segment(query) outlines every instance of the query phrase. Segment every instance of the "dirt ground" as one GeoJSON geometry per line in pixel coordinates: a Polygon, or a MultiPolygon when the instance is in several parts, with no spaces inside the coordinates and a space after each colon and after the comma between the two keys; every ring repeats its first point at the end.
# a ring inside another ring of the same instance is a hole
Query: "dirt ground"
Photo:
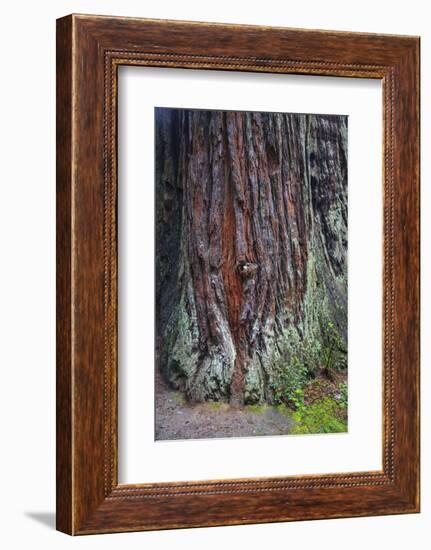
{"type": "Polygon", "coordinates": [[[233,406],[226,403],[209,403],[191,404],[186,401],[182,393],[169,388],[160,375],[156,373],[156,415],[155,440],[201,439],[206,438],[220,438],[250,436],[277,435],[284,435],[289,433],[294,422],[289,415],[283,413],[279,408],[270,406],[233,406]]]}

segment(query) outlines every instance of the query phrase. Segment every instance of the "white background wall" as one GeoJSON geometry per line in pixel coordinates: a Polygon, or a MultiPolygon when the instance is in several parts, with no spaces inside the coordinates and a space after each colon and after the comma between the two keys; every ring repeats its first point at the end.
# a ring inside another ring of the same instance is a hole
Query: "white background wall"
{"type": "Polygon", "coordinates": [[[260,2],[221,0],[207,3],[197,0],[159,0],[148,4],[134,0],[59,0],[40,3],[15,0],[3,4],[0,32],[2,59],[0,118],[1,159],[0,244],[2,267],[0,271],[0,318],[2,382],[0,388],[1,453],[0,458],[0,539],[3,548],[33,547],[49,549],[76,548],[187,548],[229,548],[239,545],[246,548],[281,547],[332,549],[375,547],[428,549],[425,537],[431,521],[430,430],[431,406],[430,381],[431,339],[426,337],[431,329],[431,238],[431,215],[430,165],[426,154],[431,148],[430,99],[431,35],[427,2],[416,0],[407,2],[393,1],[297,0],[293,2],[260,2]],[[422,415],[423,434],[422,515],[309,522],[71,538],[54,531],[55,365],[55,19],[71,12],[120,15],[284,26],[422,35],[422,164],[422,235],[423,249],[422,274],[423,324],[422,372],[423,400],[422,415]]]}

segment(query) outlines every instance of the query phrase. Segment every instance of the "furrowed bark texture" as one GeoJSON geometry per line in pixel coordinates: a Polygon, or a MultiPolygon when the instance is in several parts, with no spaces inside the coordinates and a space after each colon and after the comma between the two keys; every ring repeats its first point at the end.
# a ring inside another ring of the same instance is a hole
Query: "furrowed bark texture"
{"type": "Polygon", "coordinates": [[[322,366],[323,348],[330,335],[338,350],[347,350],[347,116],[189,110],[157,108],[156,113],[156,343],[158,367],[170,385],[185,392],[191,401],[222,400],[238,403],[273,402],[281,380],[301,364],[311,376],[322,366]]]}

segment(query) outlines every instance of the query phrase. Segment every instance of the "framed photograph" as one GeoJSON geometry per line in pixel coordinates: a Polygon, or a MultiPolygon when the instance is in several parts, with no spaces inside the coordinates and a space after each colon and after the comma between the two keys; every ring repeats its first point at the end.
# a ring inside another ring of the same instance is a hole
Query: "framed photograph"
{"type": "Polygon", "coordinates": [[[419,512],[419,37],[78,15],[71,15],[57,20],[57,528],[69,535],[419,512]]]}

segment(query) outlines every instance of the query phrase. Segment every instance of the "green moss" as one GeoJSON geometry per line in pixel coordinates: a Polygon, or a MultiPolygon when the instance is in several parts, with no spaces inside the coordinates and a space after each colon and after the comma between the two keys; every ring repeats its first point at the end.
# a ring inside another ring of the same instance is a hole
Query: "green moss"
{"type": "Polygon", "coordinates": [[[291,432],[293,434],[308,434],[331,433],[338,433],[347,432],[347,422],[342,407],[332,398],[326,397],[308,406],[303,406],[293,414],[293,418],[296,423],[291,432]]]}
{"type": "Polygon", "coordinates": [[[247,410],[254,413],[263,413],[267,411],[268,407],[266,405],[262,405],[257,404],[253,405],[249,405],[247,406],[247,410]]]}

